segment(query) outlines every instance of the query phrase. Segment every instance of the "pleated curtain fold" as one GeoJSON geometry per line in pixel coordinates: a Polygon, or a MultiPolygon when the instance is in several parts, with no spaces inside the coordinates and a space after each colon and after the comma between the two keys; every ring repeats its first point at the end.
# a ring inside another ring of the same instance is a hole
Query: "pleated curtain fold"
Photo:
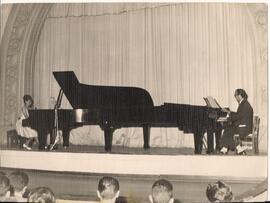
{"type": "MultiPolygon", "coordinates": [[[[243,88],[248,92],[250,102],[256,111],[255,97],[256,98],[255,78],[256,71],[252,36],[245,4],[200,3],[158,4],[124,4],[118,3],[113,6],[92,4],[56,4],[53,8],[46,21],[40,37],[36,57],[34,98],[38,108],[48,108],[51,95],[57,97],[59,87],[52,75],[53,71],[73,70],[81,83],[96,85],[133,86],[144,88],[151,94],[155,106],[161,105],[165,102],[196,105],[205,105],[203,97],[210,95],[216,98],[221,105],[236,110],[237,104],[233,96],[235,88],[243,88]]],[[[164,147],[193,147],[193,136],[184,134],[176,128],[152,128],[150,145],[164,147]]],[[[75,144],[103,145],[103,133],[98,126],[85,126],[72,131],[70,140],[75,144]]],[[[114,137],[114,144],[135,147],[143,146],[142,128],[124,128],[116,131],[114,137]]],[[[72,108],[65,97],[61,108],[72,108]]]]}

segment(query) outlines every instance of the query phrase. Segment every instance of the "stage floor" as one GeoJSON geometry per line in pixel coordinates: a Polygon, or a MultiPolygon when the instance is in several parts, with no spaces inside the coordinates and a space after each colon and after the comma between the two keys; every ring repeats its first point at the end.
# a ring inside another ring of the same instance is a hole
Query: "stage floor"
{"type": "MultiPolygon", "coordinates": [[[[118,146],[113,146],[112,149],[111,154],[143,154],[164,155],[177,155],[181,154],[185,155],[190,154],[194,154],[194,149],[192,148],[169,148],[153,147],[148,150],[144,150],[142,146],[142,148],[134,148],[118,146]]],[[[67,148],[63,148],[62,144],[57,146],[59,147],[55,150],[52,151],[55,152],[60,152],[81,153],[109,153],[104,150],[104,146],[99,146],[79,145],[71,145],[67,148]]],[[[7,147],[6,145],[2,145],[1,148],[3,150],[19,150],[26,151],[26,150],[17,146],[15,147],[7,147]]],[[[37,145],[33,145],[32,151],[39,151],[37,147],[37,145]]]]}
{"type": "MultiPolygon", "coordinates": [[[[143,148],[133,148],[121,146],[113,146],[112,149],[111,154],[138,154],[159,155],[195,155],[194,152],[194,148],[174,148],[156,147],[152,147],[148,150],[144,150],[143,148]]],[[[100,146],[78,145],[71,145],[66,149],[61,146],[63,145],[58,145],[58,147],[55,151],[54,149],[53,152],[61,152],[82,153],[108,153],[104,151],[104,146],[100,146]]],[[[12,147],[8,147],[5,145],[0,145],[0,149],[3,150],[15,150],[26,151],[25,149],[18,147],[20,146],[12,147]]],[[[247,150],[247,155],[250,156],[254,156],[253,152],[249,150],[247,150]]],[[[37,149],[37,145],[33,145],[32,151],[40,151],[37,149]]],[[[259,156],[264,156],[268,154],[264,152],[260,152],[259,156]]],[[[202,150],[202,155],[208,155],[205,149],[202,150]]],[[[235,152],[229,151],[228,155],[235,155],[235,152]]],[[[210,155],[216,155],[225,156],[218,153],[215,153],[210,155]]]]}
{"type": "Polygon", "coordinates": [[[208,176],[246,178],[263,178],[267,177],[267,156],[244,156],[228,155],[224,156],[218,155],[188,155],[146,154],[133,154],[105,153],[78,153],[55,151],[34,151],[12,150],[0,150],[0,167],[27,169],[32,169],[52,171],[80,172],[95,173],[131,174],[154,175],[189,175],[208,176]]]}

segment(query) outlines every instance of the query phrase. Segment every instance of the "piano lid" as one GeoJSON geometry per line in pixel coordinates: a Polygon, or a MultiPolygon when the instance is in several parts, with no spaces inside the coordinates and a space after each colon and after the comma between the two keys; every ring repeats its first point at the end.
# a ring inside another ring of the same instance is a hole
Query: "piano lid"
{"type": "Polygon", "coordinates": [[[72,71],[64,71],[62,72],[53,72],[53,74],[56,80],[66,96],[68,100],[73,108],[77,108],[79,104],[79,100],[78,102],[79,96],[79,82],[74,72],[72,71]]]}
{"type": "Polygon", "coordinates": [[[54,77],[63,91],[71,105],[74,109],[78,109],[105,108],[115,108],[113,109],[122,108],[131,108],[135,106],[143,108],[146,107],[153,107],[153,101],[149,93],[145,90],[141,88],[133,87],[106,86],[102,86],[88,85],[79,83],[78,79],[73,71],[64,71],[62,72],[53,72],[54,77]]]}

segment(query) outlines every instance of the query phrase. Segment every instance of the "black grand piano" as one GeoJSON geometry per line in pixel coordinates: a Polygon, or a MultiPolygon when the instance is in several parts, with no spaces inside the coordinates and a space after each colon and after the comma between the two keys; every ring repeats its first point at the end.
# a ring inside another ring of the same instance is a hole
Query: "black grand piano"
{"type": "MultiPolygon", "coordinates": [[[[149,149],[150,127],[177,127],[185,133],[194,133],[195,154],[202,153],[203,133],[208,132],[208,152],[213,151],[213,143],[212,138],[214,132],[221,133],[221,126],[214,120],[224,113],[220,109],[216,109],[205,106],[200,106],[184,104],[165,103],[160,106],[154,106],[153,100],[148,92],[142,88],[130,87],[106,86],[100,86],[88,85],[80,83],[73,71],[66,71],[62,72],[52,72],[55,78],[71,105],[73,109],[57,109],[58,124],[58,128],[63,130],[63,147],[69,146],[69,134],[70,130],[82,125],[99,125],[104,132],[105,146],[105,151],[110,152],[112,148],[113,130],[124,127],[143,127],[144,149],[149,149]]],[[[55,110],[40,109],[42,110],[29,110],[29,118],[23,120],[23,126],[28,126],[38,131],[39,147],[42,151],[45,147],[47,138],[47,134],[51,132],[55,126],[55,110]]]]}

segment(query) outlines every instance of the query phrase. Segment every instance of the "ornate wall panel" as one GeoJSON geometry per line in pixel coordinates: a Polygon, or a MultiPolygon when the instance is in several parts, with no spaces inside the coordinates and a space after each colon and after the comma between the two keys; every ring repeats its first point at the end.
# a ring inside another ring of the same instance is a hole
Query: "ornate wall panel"
{"type": "Polygon", "coordinates": [[[267,151],[268,129],[268,100],[267,98],[268,94],[267,83],[268,79],[267,77],[268,73],[267,69],[268,61],[268,55],[267,51],[268,39],[267,40],[268,34],[268,21],[267,17],[268,13],[267,4],[246,4],[249,12],[248,16],[250,20],[250,31],[254,38],[255,48],[254,46],[256,56],[253,57],[257,60],[256,61],[254,73],[256,75],[257,83],[255,87],[257,94],[257,100],[258,112],[260,112],[260,115],[257,115],[261,118],[260,129],[259,145],[262,151],[267,151]]]}
{"type": "Polygon", "coordinates": [[[8,18],[3,36],[1,42],[1,82],[1,118],[0,123],[2,136],[1,137],[3,142],[5,133],[5,129],[9,126],[14,126],[20,108],[22,95],[26,93],[30,93],[34,90],[31,87],[33,64],[34,59],[35,61],[35,52],[40,32],[46,18],[48,12],[52,5],[48,4],[14,4],[8,18]]]}

